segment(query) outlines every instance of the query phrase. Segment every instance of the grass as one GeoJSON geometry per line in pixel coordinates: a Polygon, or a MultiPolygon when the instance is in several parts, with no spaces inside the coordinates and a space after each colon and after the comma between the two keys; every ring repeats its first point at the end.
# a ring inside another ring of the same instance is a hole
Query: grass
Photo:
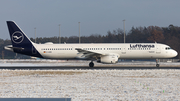
{"type": "Polygon", "coordinates": [[[30,76],[35,75],[46,75],[46,76],[50,75],[48,76],[53,75],[75,75],[84,73],[88,73],[84,71],[60,71],[56,70],[58,71],[54,70],[47,70],[49,71],[43,70],[32,70],[26,71],[28,70],[24,70],[18,71],[20,70],[16,71],[17,70],[13,71],[0,71],[1,77],[3,76],[4,77],[19,76],[25,76],[32,75],[30,76]]]}

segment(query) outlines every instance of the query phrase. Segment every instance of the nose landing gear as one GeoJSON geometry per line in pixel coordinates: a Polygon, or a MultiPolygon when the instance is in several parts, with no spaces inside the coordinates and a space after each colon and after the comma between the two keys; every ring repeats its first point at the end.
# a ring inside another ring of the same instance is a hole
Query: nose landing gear
{"type": "Polygon", "coordinates": [[[159,67],[160,66],[158,62],[160,61],[157,59],[156,60],[156,67],[159,67]]]}

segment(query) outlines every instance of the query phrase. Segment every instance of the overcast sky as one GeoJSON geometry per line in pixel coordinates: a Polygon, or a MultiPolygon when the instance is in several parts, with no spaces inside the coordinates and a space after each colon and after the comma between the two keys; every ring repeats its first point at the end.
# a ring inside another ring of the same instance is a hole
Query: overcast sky
{"type": "Polygon", "coordinates": [[[88,36],[94,34],[106,35],[108,30],[112,31],[118,28],[123,29],[123,21],[125,18],[126,27],[126,31],[128,31],[133,27],[145,26],[147,27],[152,25],[162,27],[167,27],[171,24],[176,26],[180,26],[180,0],[0,0],[0,39],[10,39],[9,34],[6,23],[6,21],[11,20],[15,21],[22,30],[30,37],[34,37],[35,29],[34,31],[35,26],[36,28],[37,37],[53,37],[59,35],[59,24],[61,24],[61,35],[66,37],[73,36],[78,36],[79,31],[78,30],[78,22],[81,22],[81,36],[88,36]]]}

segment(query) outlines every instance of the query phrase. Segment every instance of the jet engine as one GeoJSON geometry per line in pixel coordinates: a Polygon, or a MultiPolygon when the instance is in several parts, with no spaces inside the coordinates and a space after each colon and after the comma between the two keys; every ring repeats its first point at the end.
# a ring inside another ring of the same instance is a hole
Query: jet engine
{"type": "Polygon", "coordinates": [[[102,55],[98,61],[96,62],[109,64],[114,64],[118,62],[119,55],[117,54],[111,54],[107,55],[102,55]]]}

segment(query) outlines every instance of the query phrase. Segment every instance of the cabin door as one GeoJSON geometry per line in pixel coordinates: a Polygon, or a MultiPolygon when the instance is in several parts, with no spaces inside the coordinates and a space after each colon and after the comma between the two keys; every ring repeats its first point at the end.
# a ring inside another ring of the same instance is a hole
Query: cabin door
{"type": "Polygon", "coordinates": [[[161,46],[156,44],[156,53],[159,54],[161,53],[161,46]]]}
{"type": "Polygon", "coordinates": [[[36,54],[37,52],[34,46],[32,46],[32,54],[36,54]]]}
{"type": "Polygon", "coordinates": [[[126,47],[122,47],[122,54],[126,54],[126,47]]]}

